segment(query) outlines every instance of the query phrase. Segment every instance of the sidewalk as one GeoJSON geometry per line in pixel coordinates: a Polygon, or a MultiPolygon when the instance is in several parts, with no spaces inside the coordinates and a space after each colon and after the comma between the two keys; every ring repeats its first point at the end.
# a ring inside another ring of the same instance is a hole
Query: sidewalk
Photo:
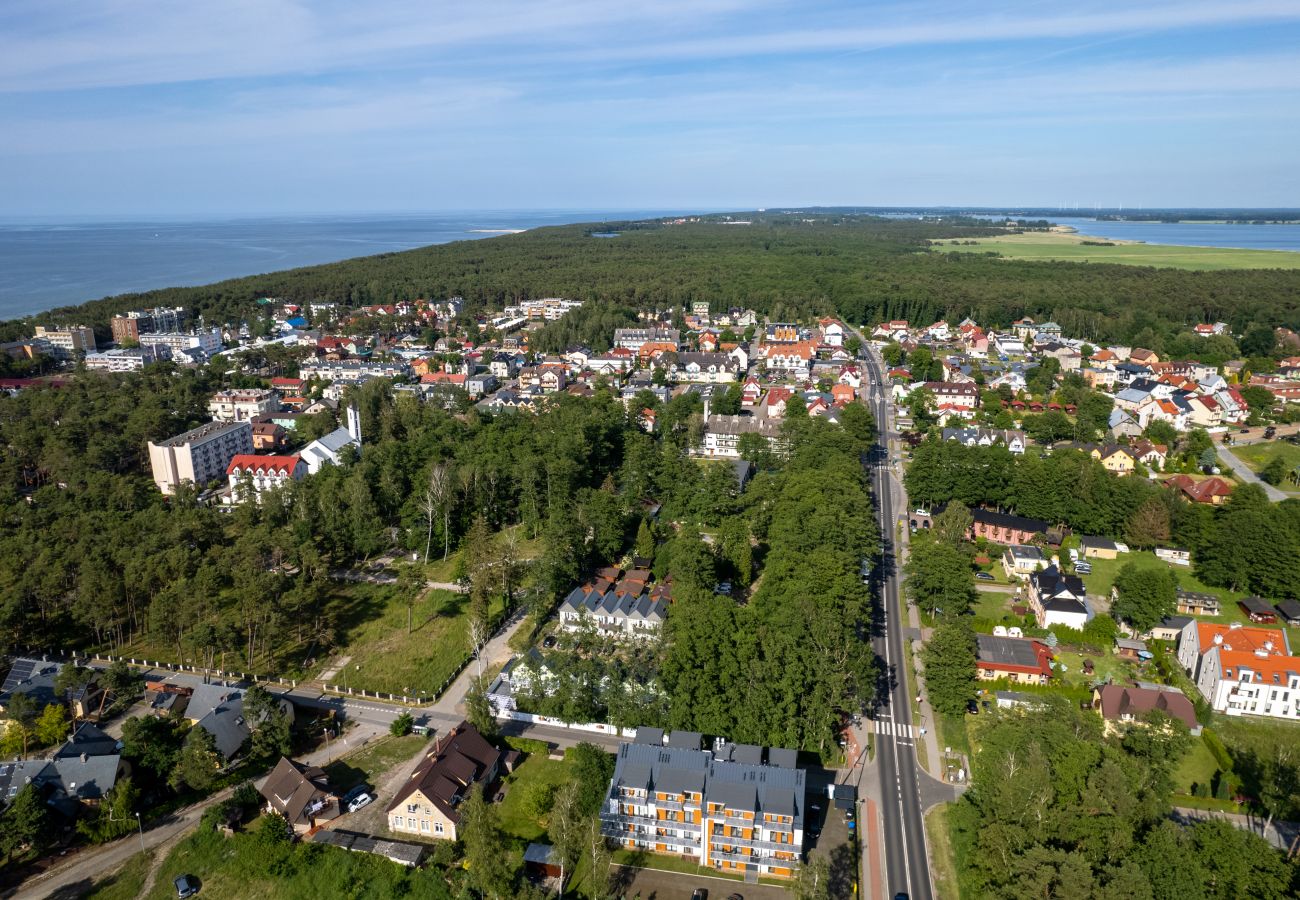
{"type": "Polygon", "coordinates": [[[1270,501],[1277,502],[1287,499],[1289,495],[1277,488],[1261,480],[1249,467],[1227,448],[1220,444],[1216,444],[1215,448],[1219,459],[1230,467],[1234,475],[1245,483],[1257,484],[1263,488],[1270,501]]]}

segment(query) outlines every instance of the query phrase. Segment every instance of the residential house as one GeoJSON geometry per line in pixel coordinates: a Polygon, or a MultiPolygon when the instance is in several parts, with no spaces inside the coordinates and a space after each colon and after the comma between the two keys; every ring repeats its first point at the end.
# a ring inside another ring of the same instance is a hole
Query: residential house
{"type": "Polygon", "coordinates": [[[1180,588],[1176,590],[1176,612],[1192,615],[1218,616],[1221,611],[1219,598],[1212,594],[1184,590],[1180,588]]]}
{"type": "Polygon", "coordinates": [[[699,734],[674,732],[665,746],[657,729],[637,729],[637,741],[621,744],[616,755],[615,770],[600,812],[603,833],[624,848],[679,856],[720,871],[751,876],[794,876],[802,856],[806,795],[805,771],[795,766],[795,751],[768,750],[763,765],[763,750],[752,745],[720,746],[717,752],[701,748],[699,734]]]}
{"type": "Polygon", "coordinates": [[[1275,607],[1280,617],[1290,626],[1300,626],[1300,601],[1293,599],[1285,599],[1278,602],[1275,607]]]}
{"type": "Polygon", "coordinates": [[[147,443],[153,480],[163,494],[170,495],[184,482],[201,487],[223,476],[231,460],[238,455],[252,453],[255,448],[254,435],[255,428],[247,420],[235,422],[214,421],[163,441],[147,443]]]}
{"type": "Polygon", "coordinates": [[[741,398],[742,406],[751,407],[757,405],[762,396],[763,391],[760,383],[755,377],[751,376],[743,383],[741,390],[741,398]]]}
{"type": "Polygon", "coordinates": [[[1001,357],[1024,356],[1026,351],[1023,339],[1010,334],[995,334],[991,336],[993,352],[1001,357]]]}
{"type": "Polygon", "coordinates": [[[1166,445],[1154,443],[1148,440],[1141,440],[1134,443],[1131,449],[1137,460],[1139,462],[1151,469],[1156,470],[1163,468],[1166,463],[1168,449],[1166,445]]]}
{"type": "Polygon", "coordinates": [[[590,626],[603,636],[640,639],[653,636],[661,630],[671,601],[671,592],[666,584],[650,584],[652,576],[649,570],[632,570],[626,573],[618,569],[612,569],[613,578],[595,580],[575,588],[561,602],[558,615],[561,629],[568,631],[579,631],[590,626]]]}
{"type": "MultiPolygon", "coordinates": [[[[217,752],[225,761],[234,758],[251,735],[251,729],[245,717],[244,710],[245,688],[217,683],[195,685],[183,713],[193,726],[203,729],[212,735],[217,752]]],[[[293,704],[282,694],[276,698],[281,713],[293,718],[293,704]]]]}
{"type": "Polygon", "coordinates": [[[1033,319],[1029,317],[1023,317],[1023,318],[1013,321],[1011,325],[1011,332],[1022,341],[1029,340],[1036,334],[1037,328],[1033,319]]]}
{"type": "Polygon", "coordinates": [[[1093,690],[1093,708],[1097,710],[1105,721],[1108,733],[1116,730],[1119,726],[1136,724],[1153,712],[1159,712],[1182,722],[1195,736],[1200,734],[1200,725],[1196,718],[1194,705],[1178,688],[1152,684],[1130,685],[1106,684],[1093,690]]]}
{"type": "Polygon", "coordinates": [[[1029,544],[1034,536],[1045,534],[1050,524],[1044,521],[980,508],[972,509],[973,522],[971,531],[973,539],[982,537],[995,543],[1006,545],[1029,544]]]}
{"type": "Polygon", "coordinates": [[[396,795],[386,812],[389,829],[396,832],[421,835],[428,838],[457,839],[462,805],[472,791],[482,791],[497,779],[504,756],[472,724],[462,722],[436,742],[396,795]]]}
{"type": "Polygon", "coordinates": [[[763,338],[765,343],[796,343],[801,341],[801,332],[797,325],[789,323],[770,323],[765,327],[763,338]]]}
{"type": "Polygon", "coordinates": [[[339,798],[330,787],[328,777],[322,769],[282,757],[258,790],[266,802],[266,810],[283,816],[296,834],[303,834],[341,815],[339,798]]]}
{"type": "Polygon", "coordinates": [[[1176,643],[1179,639],[1183,630],[1189,622],[1194,621],[1191,617],[1183,615],[1171,615],[1164,618],[1148,632],[1143,637],[1148,640],[1156,640],[1176,643]]]}
{"type": "Polygon", "coordinates": [[[740,366],[732,356],[722,353],[700,353],[682,352],[673,357],[665,356],[660,359],[659,365],[666,369],[668,379],[672,381],[698,383],[729,383],[735,381],[741,370],[740,366]]]}
{"type": "Polygon", "coordinates": [[[806,374],[810,371],[812,361],[815,356],[815,345],[808,341],[774,345],[769,351],[765,361],[766,368],[770,371],[778,371],[796,374],[806,374]]]}
{"type": "Polygon", "coordinates": [[[1178,474],[1164,481],[1165,485],[1179,490],[1191,502],[1215,505],[1220,505],[1232,494],[1233,484],[1215,475],[1199,481],[1186,474],[1178,474]]]}
{"type": "Polygon", "coordinates": [[[986,447],[996,445],[1004,446],[1014,455],[1022,455],[1026,450],[1027,438],[1024,432],[1016,429],[997,429],[973,427],[964,428],[944,428],[941,433],[943,441],[956,441],[968,447],[975,446],[986,447]]]}
{"type": "Polygon", "coordinates": [[[977,676],[979,680],[991,680],[1006,679],[1014,683],[1031,684],[1047,684],[1052,674],[1050,663],[1052,655],[1048,646],[1036,640],[977,634],[977,676]]]}
{"type": "Polygon", "coordinates": [[[226,423],[233,422],[247,422],[280,409],[280,394],[274,390],[257,388],[221,390],[213,395],[208,405],[209,413],[215,421],[226,423]]]}
{"type": "Polygon", "coordinates": [[[1277,620],[1277,612],[1273,606],[1261,598],[1254,596],[1248,596],[1238,601],[1238,606],[1251,622],[1258,624],[1274,624],[1277,620]]]}
{"type": "Polygon", "coordinates": [[[669,345],[674,352],[680,348],[680,331],[673,328],[649,327],[636,327],[615,329],[614,340],[614,346],[628,349],[637,354],[646,343],[669,345]]]}
{"type": "Polygon", "coordinates": [[[63,664],[42,659],[19,657],[14,660],[0,688],[0,732],[8,719],[7,711],[14,695],[24,694],[38,712],[48,706],[63,703],[55,690],[55,680],[63,664]]]}
{"type": "Polygon", "coordinates": [[[972,383],[955,383],[939,381],[940,382],[925,382],[913,387],[921,387],[927,389],[934,395],[937,407],[946,404],[965,409],[974,409],[978,407],[979,401],[979,387],[972,383]]]}
{"type": "Polygon", "coordinates": [[[1086,559],[1103,559],[1112,560],[1117,558],[1119,554],[1119,547],[1116,542],[1108,538],[1091,536],[1083,536],[1080,540],[1080,549],[1082,556],[1086,559]]]}
{"type": "Polygon", "coordinates": [[[119,780],[131,773],[130,765],[121,758],[118,740],[111,737],[92,724],[82,722],[67,741],[48,758],[0,762],[0,806],[8,805],[25,786],[32,785],[41,801],[48,807],[67,819],[74,819],[98,806],[119,780]]]}
{"type": "Polygon", "coordinates": [[[1112,409],[1108,421],[1108,431],[1114,438],[1139,437],[1144,431],[1143,427],[1131,411],[1116,407],[1112,409]]]}
{"type": "MultiPolygon", "coordinates": [[[[260,421],[252,423],[252,445],[251,450],[255,452],[272,452],[284,448],[287,437],[287,432],[283,427],[273,422],[260,421]]],[[[246,449],[239,452],[248,452],[246,449]]]]}
{"type": "Polygon", "coordinates": [[[1016,577],[1023,580],[1032,574],[1047,567],[1050,563],[1039,548],[1032,545],[1011,545],[1005,550],[1002,559],[1003,568],[1008,577],[1016,577]]]}
{"type": "Polygon", "coordinates": [[[330,382],[353,383],[361,383],[369,380],[382,378],[405,379],[412,375],[412,367],[402,360],[387,361],[377,360],[325,360],[305,363],[299,369],[302,379],[316,379],[330,382]]]}
{"type": "Polygon", "coordinates": [[[1040,628],[1049,628],[1057,625],[1081,631],[1093,616],[1082,580],[1075,576],[1064,574],[1054,565],[1030,574],[1028,578],[1028,601],[1040,628]]]}

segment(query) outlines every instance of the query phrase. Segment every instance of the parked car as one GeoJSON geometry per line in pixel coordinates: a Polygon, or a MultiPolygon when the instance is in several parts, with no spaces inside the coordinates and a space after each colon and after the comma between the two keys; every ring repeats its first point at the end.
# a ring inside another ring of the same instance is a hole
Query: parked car
{"type": "Polygon", "coordinates": [[[174,881],[174,885],[176,889],[178,898],[182,899],[191,897],[198,893],[199,889],[198,883],[193,875],[184,874],[177,877],[174,881]]]}
{"type": "Polygon", "coordinates": [[[972,699],[967,702],[966,709],[968,714],[977,715],[979,712],[979,706],[976,700],[972,699]]]}
{"type": "Polygon", "coordinates": [[[995,577],[991,573],[987,572],[978,572],[974,575],[977,580],[988,581],[995,581],[995,577]]]}
{"type": "Polygon", "coordinates": [[[347,806],[348,812],[355,812],[370,804],[375,799],[373,795],[364,791],[350,800],[347,806]]]}
{"type": "Polygon", "coordinates": [[[708,894],[707,889],[701,888],[696,888],[691,895],[691,900],[707,900],[708,894]]]}
{"type": "Polygon", "coordinates": [[[542,643],[543,648],[550,649],[556,646],[557,642],[557,638],[553,635],[547,635],[544,639],[542,643]]]}

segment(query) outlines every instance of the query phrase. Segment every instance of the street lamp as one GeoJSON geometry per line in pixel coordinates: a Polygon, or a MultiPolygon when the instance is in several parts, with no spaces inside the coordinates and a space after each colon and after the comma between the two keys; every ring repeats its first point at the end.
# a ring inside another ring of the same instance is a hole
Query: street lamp
{"type": "Polygon", "coordinates": [[[142,853],[145,852],[145,846],[143,838],[143,832],[140,814],[138,811],[134,813],[137,820],[138,832],[142,853]]]}

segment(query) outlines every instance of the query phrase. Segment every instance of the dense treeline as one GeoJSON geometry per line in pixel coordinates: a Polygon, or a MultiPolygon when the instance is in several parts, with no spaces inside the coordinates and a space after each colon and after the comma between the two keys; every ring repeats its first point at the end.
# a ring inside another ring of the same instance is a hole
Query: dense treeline
{"type": "MultiPolygon", "coordinates": [[[[874,670],[868,641],[869,595],[859,576],[860,559],[875,552],[878,541],[869,512],[870,500],[860,454],[871,442],[871,415],[862,407],[849,407],[842,427],[796,418],[787,423],[795,446],[783,470],[754,483],[746,497],[750,525],[767,550],[761,581],[749,603],[741,605],[704,589],[707,578],[690,578],[691,566],[684,561],[674,569],[675,608],[669,620],[663,682],[670,697],[671,726],[727,736],[736,741],[827,750],[841,718],[871,701],[874,670]]],[[[675,552],[689,560],[692,548],[688,543],[675,552]]]]}
{"type": "Polygon", "coordinates": [[[1121,900],[1174,900],[1178,898],[1292,898],[1300,885],[1300,865],[1289,863],[1260,837],[1215,819],[1183,828],[1168,820],[1175,768],[1189,747],[1185,727],[1157,712],[1149,715],[1158,728],[1133,727],[1118,735],[1104,736],[1099,718],[1060,699],[1040,712],[999,714],[980,731],[971,787],[949,814],[963,895],[985,897],[1115,898],[1121,900]]]}
{"type": "Polygon", "coordinates": [[[1188,502],[1178,492],[1140,476],[1116,477],[1089,456],[1069,448],[1042,456],[1032,452],[1017,457],[1002,447],[969,447],[931,437],[917,447],[904,481],[910,498],[922,507],[957,501],[969,507],[987,506],[1069,527],[1078,533],[1107,536],[1143,549],[1172,544],[1192,551],[1197,577],[1208,584],[1280,598],[1300,595],[1300,583],[1293,574],[1300,571],[1300,500],[1290,499],[1272,505],[1257,485],[1239,485],[1226,503],[1219,507],[1188,502]]]}
{"type": "Polygon", "coordinates": [[[615,329],[632,326],[637,322],[636,309],[606,301],[596,301],[571,311],[558,320],[549,323],[530,336],[529,346],[532,351],[551,354],[557,353],[572,345],[584,345],[597,352],[609,351],[615,329]]]}
{"type": "MultiPolygon", "coordinates": [[[[1060,262],[1026,262],[928,251],[929,240],[982,236],[991,229],[952,222],[826,216],[807,223],[788,216],[754,214],[752,226],[729,226],[708,222],[625,230],[617,239],[593,239],[583,225],[539,229],[506,237],[455,243],[228,281],[202,287],[168,289],[108,298],[38,317],[43,321],[82,319],[104,330],[112,313],[140,306],[184,305],[211,322],[234,322],[250,317],[256,297],[275,296],[297,301],[317,299],[359,304],[461,295],[473,309],[494,308],[530,297],[564,296],[612,302],[636,308],[708,301],[715,308],[746,305],[780,320],[833,312],[859,323],[891,318],[927,321],[971,315],[981,322],[1005,324],[1022,315],[1055,319],[1067,333],[1095,341],[1134,339],[1137,335],[1172,336],[1193,322],[1222,320],[1241,334],[1253,323],[1300,328],[1300,272],[1283,270],[1205,272],[1060,262]]],[[[5,336],[21,334],[27,326],[8,322],[5,336]]]]}

